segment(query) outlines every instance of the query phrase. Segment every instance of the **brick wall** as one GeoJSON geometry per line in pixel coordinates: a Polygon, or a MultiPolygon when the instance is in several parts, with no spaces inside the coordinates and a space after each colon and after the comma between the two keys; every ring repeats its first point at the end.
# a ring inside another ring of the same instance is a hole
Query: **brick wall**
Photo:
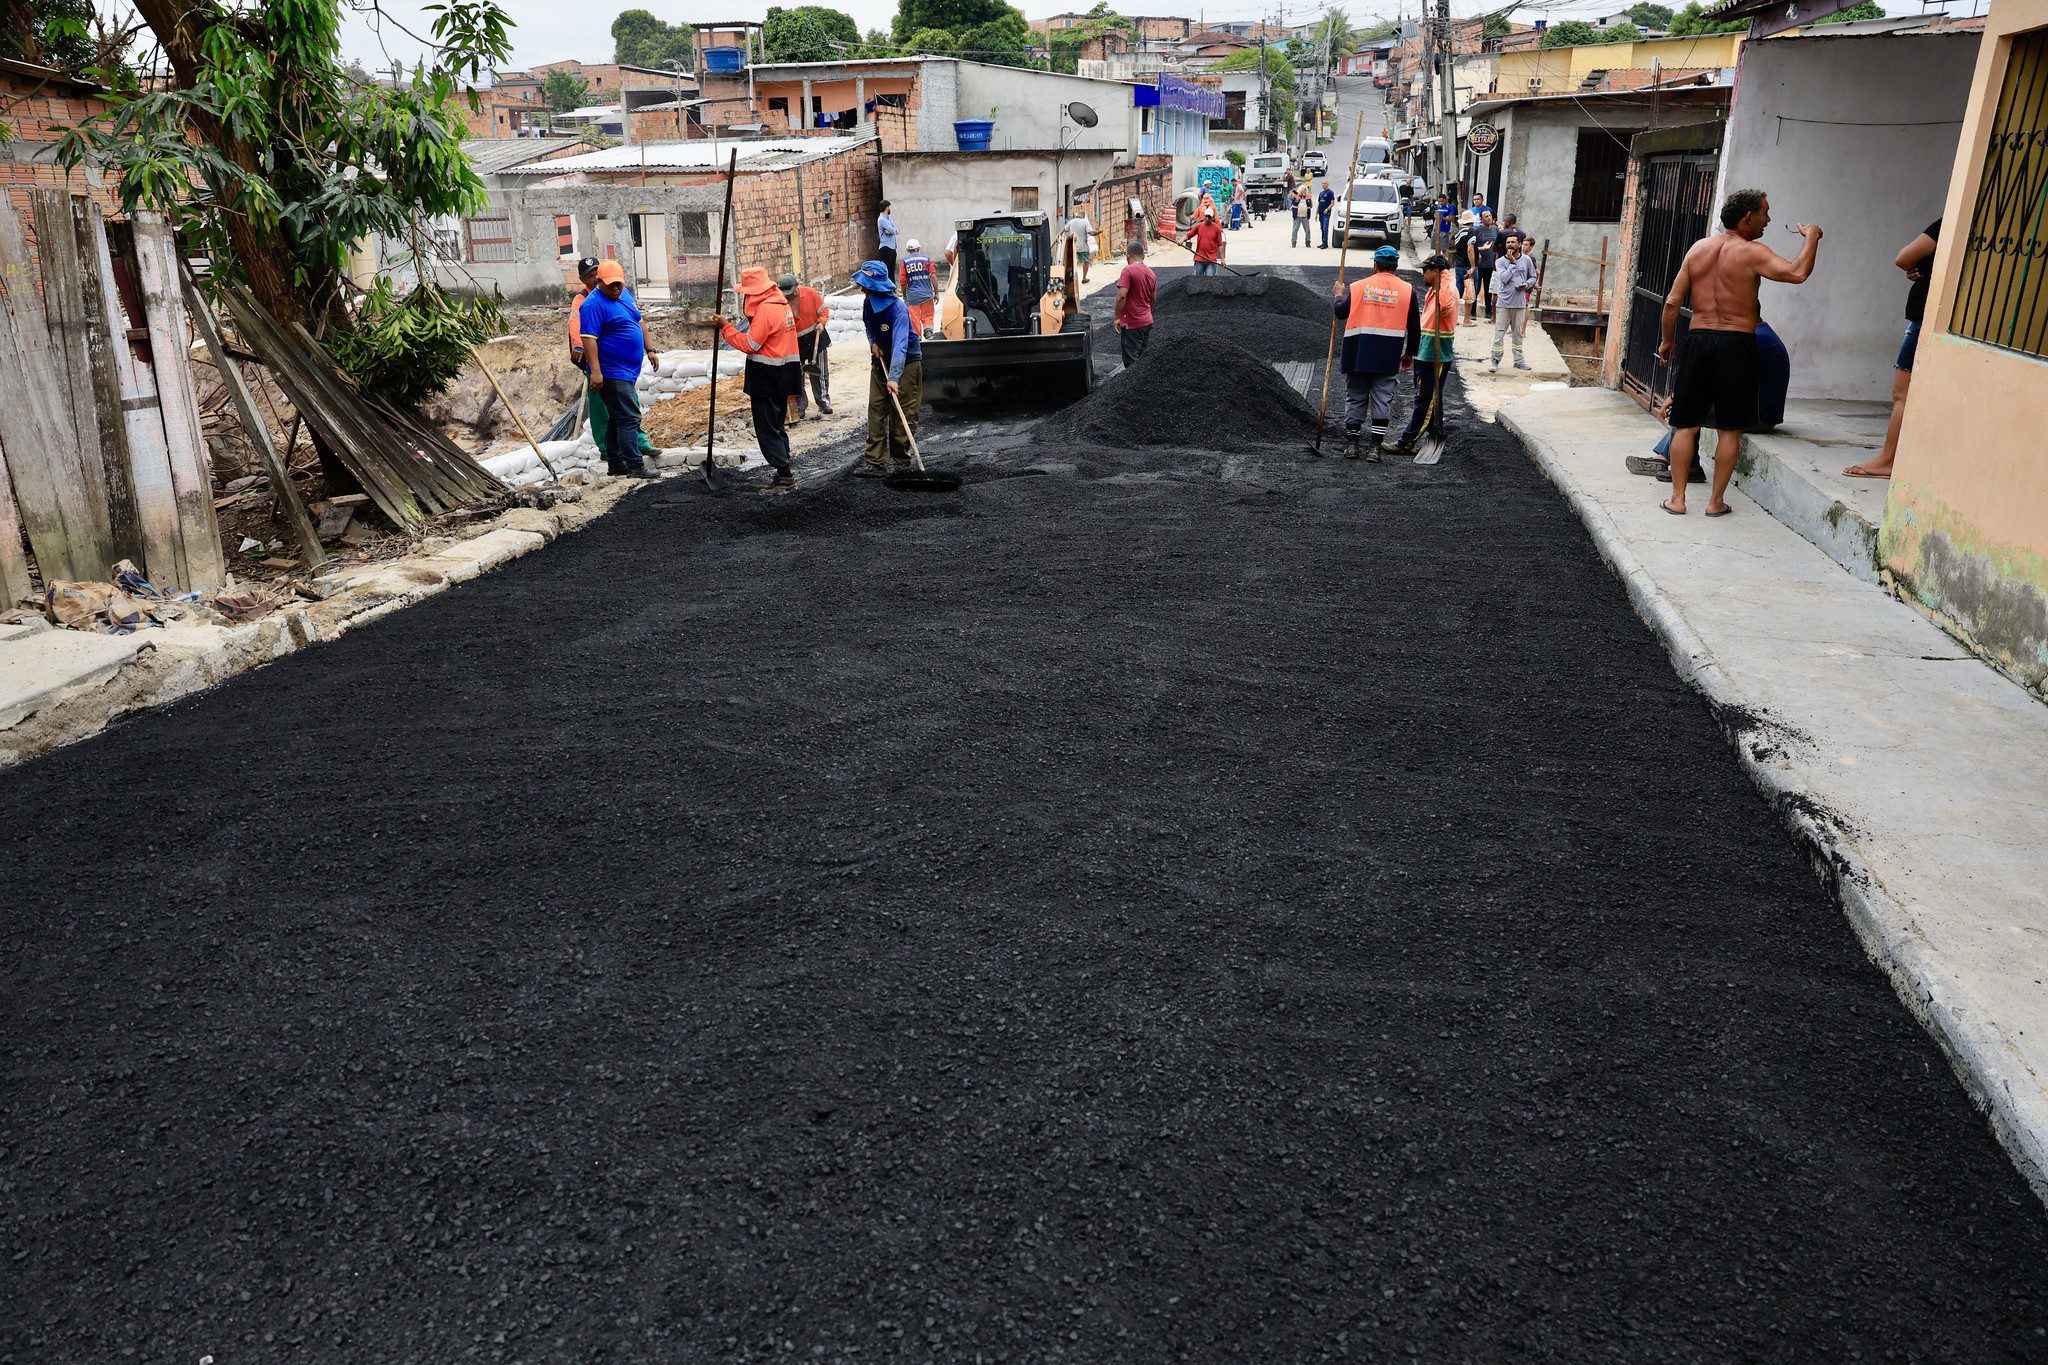
{"type": "Polygon", "coordinates": [[[86,192],[110,209],[118,208],[118,193],[89,167],[68,173],[54,158],[54,146],[63,129],[88,117],[106,107],[90,87],[53,72],[47,79],[0,68],[0,123],[8,124],[10,141],[0,145],[0,188],[5,190],[7,201],[20,215],[25,234],[33,244],[34,235],[29,196],[32,187],[63,187],[86,192]]]}
{"type": "Polygon", "coordinates": [[[1106,238],[1108,254],[1113,258],[1119,256],[1131,235],[1149,236],[1164,220],[1163,216],[1172,199],[1172,158],[1164,155],[1140,156],[1133,170],[1108,178],[1123,181],[1115,184],[1103,183],[1074,198],[1074,206],[1085,209],[1090,220],[1106,238]],[[1146,209],[1148,226],[1140,230],[1128,212],[1128,201],[1135,197],[1142,201],[1146,209]]]}
{"type": "Polygon", "coordinates": [[[735,187],[733,251],[739,268],[759,266],[776,275],[793,269],[789,235],[799,227],[798,184],[802,187],[805,277],[843,280],[876,250],[874,223],[879,207],[880,173],[872,144],[793,168],[742,177],[735,187]]]}

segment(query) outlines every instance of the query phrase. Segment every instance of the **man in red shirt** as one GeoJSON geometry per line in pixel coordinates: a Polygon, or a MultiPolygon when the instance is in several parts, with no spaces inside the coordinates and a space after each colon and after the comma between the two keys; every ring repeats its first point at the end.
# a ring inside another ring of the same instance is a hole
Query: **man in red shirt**
{"type": "Polygon", "coordinates": [[[1118,334],[1122,366],[1128,369],[1146,351],[1154,319],[1152,307],[1157,287],[1156,273],[1145,263],[1146,247],[1141,239],[1132,237],[1126,245],[1127,263],[1117,280],[1117,295],[1113,325],[1118,334]]]}
{"type": "Polygon", "coordinates": [[[1200,276],[1212,276],[1220,273],[1225,251],[1225,234],[1213,207],[1205,207],[1200,218],[1188,234],[1185,243],[1192,243],[1195,257],[1195,275],[1200,276]]]}

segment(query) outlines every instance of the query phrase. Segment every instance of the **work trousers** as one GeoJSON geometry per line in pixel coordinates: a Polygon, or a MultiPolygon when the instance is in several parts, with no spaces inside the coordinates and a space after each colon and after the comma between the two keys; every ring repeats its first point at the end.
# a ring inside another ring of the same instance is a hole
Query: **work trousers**
{"type": "Polygon", "coordinates": [[[1371,434],[1376,438],[1384,438],[1391,421],[1391,410],[1397,387],[1397,374],[1347,373],[1344,423],[1347,434],[1355,435],[1369,423],[1371,434]]]}
{"type": "Polygon", "coordinates": [[[1327,249],[1329,245],[1330,212],[1319,212],[1318,216],[1321,232],[1321,247],[1327,249]]]}
{"type": "Polygon", "coordinates": [[[637,471],[645,466],[640,441],[641,410],[637,388],[632,380],[608,378],[602,380],[599,392],[608,420],[602,448],[608,472],[617,474],[637,471]]]}
{"type": "Polygon", "coordinates": [[[1449,369],[1449,361],[1429,362],[1417,360],[1413,367],[1416,383],[1414,407],[1402,438],[1403,444],[1413,444],[1423,429],[1427,415],[1429,435],[1440,437],[1444,435],[1443,397],[1438,391],[1440,382],[1449,369]]]}
{"type": "Polygon", "coordinates": [[[753,427],[762,455],[778,474],[789,472],[791,468],[787,430],[787,396],[780,394],[756,394],[749,395],[753,427]]]}
{"type": "Polygon", "coordinates": [[[897,250],[894,246],[878,247],[876,258],[882,261],[886,267],[889,278],[894,281],[897,271],[897,250]]]}
{"type": "Polygon", "coordinates": [[[1290,247],[1297,245],[1314,246],[1314,236],[1311,220],[1306,217],[1293,217],[1290,240],[1290,247]]]}
{"type": "MultiPolygon", "coordinates": [[[[828,405],[830,401],[829,370],[829,345],[822,326],[810,338],[799,338],[799,353],[804,374],[808,376],[810,393],[820,405],[828,405]]],[[[796,397],[800,417],[808,412],[810,398],[806,396],[804,385],[800,383],[796,397]]]]}
{"type": "Polygon", "coordinates": [[[1196,276],[1214,276],[1220,274],[1220,262],[1198,260],[1194,263],[1194,272],[1196,276]]]}
{"type": "Polygon", "coordinates": [[[1129,368],[1146,352],[1151,336],[1152,324],[1139,327],[1126,326],[1118,333],[1121,363],[1124,368],[1129,368]]]}
{"type": "Polygon", "coordinates": [[[1516,361],[1522,360],[1524,338],[1528,311],[1526,307],[1497,306],[1494,312],[1494,329],[1491,352],[1493,362],[1498,363],[1502,356],[1504,334],[1511,344],[1516,361]]]}
{"type": "Polygon", "coordinates": [[[921,359],[906,362],[899,379],[897,400],[909,425],[908,429],[898,420],[888,392],[886,371],[879,362],[871,361],[867,433],[863,459],[871,466],[880,467],[892,459],[897,463],[908,463],[910,459],[910,435],[917,430],[921,406],[922,378],[921,359]]]}
{"type": "Polygon", "coordinates": [[[1482,311],[1484,316],[1490,320],[1494,315],[1494,297],[1491,291],[1493,264],[1482,264],[1471,268],[1470,277],[1474,291],[1475,316],[1482,311]]]}
{"type": "MultiPolygon", "coordinates": [[[[588,388],[586,405],[592,442],[601,455],[606,452],[609,426],[609,416],[600,390],[588,388]]],[[[642,455],[654,453],[655,449],[643,430],[638,434],[638,447],[642,455]]]]}

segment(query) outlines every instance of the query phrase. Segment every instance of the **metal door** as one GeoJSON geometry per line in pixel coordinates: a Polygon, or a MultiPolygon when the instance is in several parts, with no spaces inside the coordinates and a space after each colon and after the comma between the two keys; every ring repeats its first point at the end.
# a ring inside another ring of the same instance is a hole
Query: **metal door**
{"type": "MultiPolygon", "coordinates": [[[[1628,328],[1622,356],[1623,387],[1654,407],[1670,391],[1673,367],[1660,365],[1656,360],[1664,302],[1687,250],[1710,230],[1717,158],[1713,153],[1654,154],[1645,158],[1638,200],[1639,229],[1628,328]]],[[[1691,308],[1681,309],[1676,336],[1682,341],[1690,322],[1691,308]]]]}

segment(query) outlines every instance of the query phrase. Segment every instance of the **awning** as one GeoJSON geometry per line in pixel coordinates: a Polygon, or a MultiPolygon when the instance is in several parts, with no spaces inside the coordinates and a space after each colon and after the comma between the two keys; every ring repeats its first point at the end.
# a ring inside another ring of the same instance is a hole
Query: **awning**
{"type": "Polygon", "coordinates": [[[1848,8],[1860,0],[1724,0],[1720,4],[1706,11],[1702,19],[1717,23],[1747,18],[1752,22],[1750,37],[1761,38],[1812,23],[1848,8]]]}

